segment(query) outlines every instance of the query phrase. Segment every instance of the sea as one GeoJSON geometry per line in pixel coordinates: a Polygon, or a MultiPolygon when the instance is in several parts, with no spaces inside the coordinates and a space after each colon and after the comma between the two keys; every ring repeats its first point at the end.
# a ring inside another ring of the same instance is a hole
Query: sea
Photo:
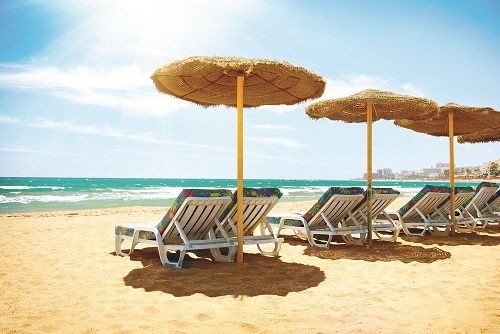
{"type": "MultiPolygon", "coordinates": [[[[186,188],[218,188],[236,190],[236,179],[154,178],[88,178],[0,177],[0,213],[13,213],[70,210],[125,207],[134,206],[170,206],[181,191],[186,188]]],[[[356,186],[366,188],[366,180],[301,180],[279,179],[244,179],[244,186],[257,188],[264,187],[277,187],[284,193],[280,201],[292,202],[300,201],[316,200],[331,186],[348,187],[356,186]]],[[[419,192],[421,188],[427,184],[440,185],[450,185],[447,181],[440,182],[432,181],[385,181],[373,180],[373,187],[390,187],[400,192],[401,196],[413,196],[419,192]]],[[[477,186],[479,182],[456,182],[456,186],[477,186]]]]}

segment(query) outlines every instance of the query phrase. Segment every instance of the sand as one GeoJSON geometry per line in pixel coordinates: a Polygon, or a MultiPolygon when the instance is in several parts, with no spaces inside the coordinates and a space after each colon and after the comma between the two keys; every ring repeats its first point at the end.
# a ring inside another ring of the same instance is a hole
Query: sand
{"type": "MultiPolygon", "coordinates": [[[[260,255],[255,247],[245,248],[244,264],[214,262],[207,250],[188,254],[181,269],[162,268],[156,249],[148,246],[138,249],[131,258],[114,256],[113,232],[115,224],[160,220],[165,212],[164,208],[135,207],[127,208],[0,215],[0,333],[286,333],[500,333],[500,226],[492,226],[483,232],[463,234],[453,237],[400,237],[396,243],[375,241],[370,249],[365,246],[348,246],[342,243],[333,244],[330,249],[315,248],[290,234],[286,236],[279,257],[273,258],[260,255]]],[[[294,212],[308,209],[312,202],[280,203],[272,212],[294,212]]],[[[408,199],[400,198],[392,206],[396,208],[408,199]]]]}

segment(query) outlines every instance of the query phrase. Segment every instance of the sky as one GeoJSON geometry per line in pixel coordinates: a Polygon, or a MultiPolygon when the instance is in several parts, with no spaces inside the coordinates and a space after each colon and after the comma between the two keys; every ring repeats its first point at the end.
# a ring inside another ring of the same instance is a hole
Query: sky
{"type": "MultiPolygon", "coordinates": [[[[305,113],[306,106],[317,101],[347,96],[368,88],[428,98],[442,105],[451,102],[469,106],[488,106],[500,111],[500,3],[496,0],[407,0],[349,0],[273,0],[186,0],[180,1],[140,0],[1,0],[0,5],[0,176],[194,178],[236,178],[236,109],[224,107],[206,108],[158,92],[150,78],[155,69],[172,61],[192,56],[231,56],[282,60],[316,73],[327,81],[322,98],[292,106],[266,106],[244,110],[244,178],[300,179],[359,179],[366,172],[367,144],[366,123],[345,123],[326,119],[312,120],[305,113]]],[[[433,137],[397,127],[390,120],[373,123],[373,169],[391,168],[395,172],[433,167],[440,162],[449,162],[449,140],[445,137],[433,137]]],[[[455,166],[474,166],[500,158],[500,143],[458,144],[455,138],[455,166]]]]}

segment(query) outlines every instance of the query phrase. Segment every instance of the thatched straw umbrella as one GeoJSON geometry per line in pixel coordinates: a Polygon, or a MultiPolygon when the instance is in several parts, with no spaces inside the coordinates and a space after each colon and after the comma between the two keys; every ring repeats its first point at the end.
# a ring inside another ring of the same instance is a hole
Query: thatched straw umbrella
{"type": "Polygon", "coordinates": [[[256,107],[264,105],[291,105],[320,97],[324,91],[326,83],[324,79],[318,75],[303,68],[281,61],[235,57],[201,56],[195,56],[172,62],[159,68],[152,74],[151,78],[160,92],[195,103],[204,107],[224,105],[230,107],[237,107],[238,116],[237,127],[237,192],[238,242],[237,263],[243,263],[243,236],[242,228],[243,214],[242,210],[243,198],[243,107],[256,107]]]}
{"type": "MultiPolygon", "coordinates": [[[[454,191],[455,187],[454,182],[454,135],[464,135],[478,133],[493,128],[500,128],[500,113],[489,107],[476,107],[464,106],[453,103],[449,103],[444,106],[440,107],[441,111],[437,117],[425,121],[403,120],[396,120],[394,123],[399,126],[407,128],[419,132],[436,136],[449,136],[450,166],[450,187],[452,188],[450,206],[450,212],[455,212],[454,191]]],[[[454,214],[450,214],[453,224],[452,235],[455,235],[456,226],[456,222],[454,214]]]]}
{"type": "Polygon", "coordinates": [[[350,123],[357,122],[367,122],[367,182],[368,236],[368,244],[370,245],[372,241],[371,203],[372,191],[372,122],[382,119],[390,120],[403,119],[424,120],[436,116],[439,111],[439,107],[434,101],[427,99],[405,95],[396,94],[391,92],[368,89],[347,97],[321,101],[312,104],[306,107],[306,112],[311,118],[316,119],[325,117],[334,120],[338,120],[350,123]],[[372,113],[374,108],[375,114],[372,113]]]}
{"type": "Polygon", "coordinates": [[[474,133],[463,135],[458,136],[457,139],[458,143],[482,143],[500,141],[500,128],[491,128],[493,129],[489,129],[474,133]]]}

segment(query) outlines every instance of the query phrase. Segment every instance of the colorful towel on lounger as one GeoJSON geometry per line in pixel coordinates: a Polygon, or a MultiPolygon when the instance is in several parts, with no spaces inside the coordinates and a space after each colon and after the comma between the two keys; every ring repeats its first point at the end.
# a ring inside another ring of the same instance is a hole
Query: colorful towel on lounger
{"type": "MultiPolygon", "coordinates": [[[[278,199],[282,197],[282,192],[277,188],[243,188],[243,197],[266,198],[273,197],[277,197],[278,199]]],[[[227,215],[233,208],[237,203],[237,191],[235,191],[231,202],[223,213],[219,219],[222,222],[227,215]]]]}

